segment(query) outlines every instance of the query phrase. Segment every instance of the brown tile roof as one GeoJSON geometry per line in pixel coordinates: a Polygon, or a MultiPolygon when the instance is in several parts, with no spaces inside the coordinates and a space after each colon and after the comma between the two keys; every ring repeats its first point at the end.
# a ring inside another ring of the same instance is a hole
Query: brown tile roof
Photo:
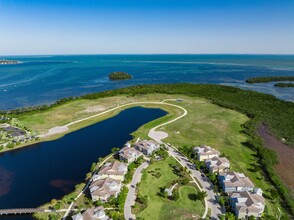
{"type": "Polygon", "coordinates": [[[195,147],[195,149],[198,149],[198,154],[203,155],[211,155],[215,154],[219,155],[220,153],[219,151],[209,146],[203,145],[202,145],[198,147],[195,147]]]}
{"type": "Polygon", "coordinates": [[[260,208],[265,206],[265,200],[262,196],[258,194],[245,191],[244,192],[234,193],[229,193],[229,196],[232,198],[237,198],[238,200],[237,204],[236,202],[236,207],[239,213],[246,213],[248,209],[249,214],[250,213],[258,213],[260,212],[260,208]]]}
{"type": "Polygon", "coordinates": [[[128,164],[124,163],[118,161],[113,162],[104,164],[100,170],[99,169],[98,175],[117,175],[124,176],[127,171],[127,165],[128,164]]]}
{"type": "Polygon", "coordinates": [[[148,141],[144,140],[139,142],[138,142],[134,145],[137,146],[140,148],[142,148],[146,150],[149,150],[152,146],[153,145],[157,146],[159,144],[154,141],[150,140],[148,141]]]}
{"type": "Polygon", "coordinates": [[[119,155],[125,157],[123,158],[129,159],[135,157],[132,155],[137,155],[137,157],[140,155],[142,155],[142,153],[134,148],[126,146],[127,147],[123,147],[119,152],[119,155]]]}
{"type": "Polygon", "coordinates": [[[104,207],[100,206],[99,207],[88,209],[82,214],[83,220],[107,220],[110,218],[105,214],[104,207]]]}
{"type": "Polygon", "coordinates": [[[234,172],[235,171],[231,171],[226,173],[220,174],[226,178],[224,181],[225,185],[231,187],[229,186],[238,187],[254,187],[254,185],[251,180],[242,173],[234,172]]]}
{"type": "Polygon", "coordinates": [[[107,194],[111,196],[116,194],[118,190],[118,186],[120,185],[121,181],[112,179],[113,178],[107,178],[103,179],[100,179],[93,182],[91,184],[89,188],[92,196],[103,196],[107,195],[107,194]]]}
{"type": "Polygon", "coordinates": [[[227,164],[229,165],[230,163],[228,159],[224,157],[216,157],[216,156],[212,158],[207,160],[207,162],[211,161],[211,165],[214,166],[221,166],[223,164],[227,164]]]}

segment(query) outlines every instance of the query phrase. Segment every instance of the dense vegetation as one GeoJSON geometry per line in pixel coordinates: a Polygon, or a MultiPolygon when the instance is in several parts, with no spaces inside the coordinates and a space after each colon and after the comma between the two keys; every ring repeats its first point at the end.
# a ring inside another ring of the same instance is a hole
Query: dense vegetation
{"type": "Polygon", "coordinates": [[[248,83],[264,83],[268,82],[283,81],[294,81],[294,76],[272,76],[268,77],[259,77],[249,78],[245,81],[248,83]]]}
{"type": "Polygon", "coordinates": [[[266,125],[271,133],[280,138],[285,138],[288,144],[293,145],[294,143],[294,103],[282,101],[273,96],[252,91],[243,90],[231,87],[216,85],[175,84],[172,85],[166,84],[164,85],[153,85],[137,86],[99,93],[86,95],[82,98],[92,99],[121,94],[137,95],[151,93],[182,94],[207,98],[213,101],[215,104],[241,112],[245,114],[251,119],[243,125],[244,129],[243,132],[248,135],[248,141],[243,144],[254,150],[259,158],[259,162],[263,168],[265,173],[277,190],[285,202],[285,206],[293,216],[294,211],[294,202],[289,191],[282,183],[280,179],[277,175],[273,167],[277,162],[277,156],[275,152],[264,147],[261,139],[257,134],[257,128],[263,124],[266,125]]]}
{"type": "Polygon", "coordinates": [[[277,87],[294,87],[294,83],[278,83],[273,86],[277,87]]]}
{"type": "MultiPolygon", "coordinates": [[[[257,134],[257,128],[263,124],[267,126],[268,130],[277,137],[286,139],[287,144],[294,145],[294,103],[282,101],[273,96],[252,91],[244,90],[232,87],[217,85],[210,85],[188,84],[181,84],[147,85],[142,85],[96,93],[85,95],[79,98],[88,99],[95,99],[103,97],[108,97],[122,94],[135,95],[155,93],[172,94],[180,94],[210,99],[213,103],[223,107],[235,110],[247,115],[251,119],[243,125],[243,131],[248,137],[248,141],[244,145],[253,149],[256,153],[264,172],[275,187],[283,200],[286,208],[290,214],[294,215],[294,203],[291,194],[278,177],[273,167],[277,161],[277,156],[275,152],[264,147],[261,139],[257,134]]],[[[20,114],[24,112],[31,112],[44,110],[69,101],[76,98],[63,99],[51,105],[47,106],[46,105],[41,108],[37,107],[25,109],[8,111],[2,113],[15,114],[20,114]]]]}
{"type": "Polygon", "coordinates": [[[129,74],[124,72],[114,72],[110,74],[109,77],[110,80],[124,80],[132,78],[133,77],[129,74]]]}

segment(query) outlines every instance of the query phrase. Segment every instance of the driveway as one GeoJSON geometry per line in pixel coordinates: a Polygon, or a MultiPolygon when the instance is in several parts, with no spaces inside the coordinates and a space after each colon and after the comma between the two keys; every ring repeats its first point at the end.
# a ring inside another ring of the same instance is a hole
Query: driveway
{"type": "Polygon", "coordinates": [[[192,163],[186,157],[182,155],[172,147],[168,147],[168,150],[171,156],[175,157],[181,164],[189,170],[190,170],[193,177],[196,178],[203,188],[202,189],[207,192],[207,196],[206,198],[207,202],[207,206],[211,209],[211,218],[214,219],[219,219],[219,217],[218,216],[222,214],[220,205],[217,203],[216,199],[216,195],[213,190],[213,184],[211,184],[209,180],[207,180],[205,176],[203,177],[201,176],[201,172],[195,169],[192,163]]]}
{"type": "Polygon", "coordinates": [[[147,168],[149,164],[146,162],[145,162],[139,166],[136,170],[133,176],[132,180],[130,184],[129,189],[126,200],[124,208],[124,216],[126,220],[136,219],[135,215],[133,215],[131,211],[131,207],[135,204],[136,194],[136,184],[141,181],[142,173],[141,173],[143,169],[147,168]],[[132,187],[133,186],[135,187],[132,187]]]}

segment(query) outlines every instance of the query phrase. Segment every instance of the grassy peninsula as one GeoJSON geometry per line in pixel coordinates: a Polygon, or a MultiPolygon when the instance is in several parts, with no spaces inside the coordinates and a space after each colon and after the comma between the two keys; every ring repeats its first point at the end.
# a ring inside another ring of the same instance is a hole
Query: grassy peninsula
{"type": "Polygon", "coordinates": [[[294,81],[294,76],[271,76],[267,77],[260,77],[248,78],[246,81],[246,83],[265,83],[269,82],[284,81],[294,81]]]}
{"type": "Polygon", "coordinates": [[[282,87],[289,88],[294,87],[294,83],[278,83],[273,86],[278,87],[282,87]]]}
{"type": "Polygon", "coordinates": [[[125,72],[114,72],[110,74],[109,75],[109,79],[112,80],[125,80],[133,78],[131,77],[133,76],[125,72]]]}
{"type": "MultiPolygon", "coordinates": [[[[14,118],[19,123],[37,129],[47,129],[51,126],[56,126],[65,124],[71,120],[81,118],[82,116],[94,114],[92,111],[97,111],[117,105],[119,99],[119,103],[147,100],[151,101],[172,98],[183,97],[184,101],[181,105],[185,105],[185,100],[191,99],[196,100],[202,99],[203,100],[190,110],[192,115],[200,114],[199,107],[203,107],[203,115],[198,119],[204,118],[200,124],[189,120],[184,122],[180,120],[176,123],[183,123],[177,131],[172,126],[166,127],[171,135],[168,141],[177,145],[178,138],[176,137],[179,131],[182,136],[182,143],[193,144],[203,142],[208,143],[219,149],[224,149],[224,151],[233,161],[236,159],[235,167],[244,172],[252,178],[256,184],[264,190],[271,204],[269,209],[274,210],[276,202],[282,204],[289,214],[293,216],[294,210],[294,201],[291,193],[284,185],[275,171],[274,165],[278,162],[276,153],[270,150],[265,147],[263,141],[258,135],[257,131],[260,126],[265,125],[270,133],[279,138],[285,138],[287,145],[294,145],[294,103],[280,100],[273,96],[252,91],[243,90],[233,87],[217,85],[179,84],[165,84],[163,85],[148,85],[136,86],[86,95],[79,97],[63,99],[51,105],[45,105],[41,107],[28,108],[6,111],[1,112],[14,118]],[[241,120],[235,118],[233,121],[238,121],[239,125],[228,124],[227,110],[235,110],[247,116],[241,120]],[[220,112],[209,111],[210,105],[215,106],[214,104],[219,106],[220,112]],[[236,157],[236,150],[240,150],[240,157],[236,157]],[[238,132],[233,134],[229,129],[234,129],[238,132]],[[227,131],[224,135],[220,135],[219,131],[227,131]],[[52,117],[50,124],[48,126],[48,119],[52,117]],[[187,131],[191,131],[192,137],[188,135],[187,131]],[[220,118],[224,121],[222,123],[218,122],[220,118]],[[235,135],[241,132],[242,136],[235,135]],[[68,114],[70,109],[73,114],[68,114]],[[221,136],[223,140],[217,140],[221,136]],[[274,190],[279,193],[273,194],[274,190]],[[220,130],[215,128],[220,126],[220,130]]],[[[160,123],[164,120],[169,120],[172,116],[177,114],[177,110],[168,109],[173,113],[155,121],[144,125],[142,129],[154,126],[154,123],[160,123]]],[[[90,122],[85,122],[77,126],[73,130],[86,125],[102,120],[100,117],[90,122]]],[[[108,117],[119,112],[118,110],[104,117],[108,117]]],[[[139,129],[140,135],[144,133],[141,129],[139,129]]],[[[276,213],[276,211],[269,211],[276,213]]]]}

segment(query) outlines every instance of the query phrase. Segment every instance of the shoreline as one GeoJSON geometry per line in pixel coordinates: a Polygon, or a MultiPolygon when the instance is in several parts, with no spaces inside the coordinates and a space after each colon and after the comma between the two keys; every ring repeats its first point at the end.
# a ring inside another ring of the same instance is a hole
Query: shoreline
{"type": "MultiPolygon", "coordinates": [[[[291,117],[285,115],[284,108],[289,109],[290,114],[293,107],[292,103],[282,101],[272,96],[255,92],[235,88],[226,86],[206,85],[182,84],[172,84],[170,85],[159,85],[137,86],[111,91],[87,95],[81,98],[89,100],[97,100],[101,98],[111,97],[117,95],[129,95],[126,97],[133,97],[139,95],[135,97],[140,97],[145,94],[153,95],[158,94],[183,96],[192,97],[190,98],[201,97],[209,101],[209,102],[222,108],[230,109],[248,116],[250,120],[242,125],[243,131],[247,136],[248,140],[245,145],[257,153],[257,156],[260,160],[259,164],[264,168],[264,172],[269,175],[267,176],[272,183],[271,185],[280,193],[280,198],[284,200],[285,202],[283,207],[291,214],[291,204],[287,202],[291,200],[291,199],[286,188],[277,175],[277,173],[272,170],[273,166],[270,158],[271,154],[261,154],[266,147],[262,144],[261,137],[256,134],[255,130],[258,124],[267,119],[270,128],[273,134],[284,137],[289,144],[293,140],[286,137],[293,138],[287,134],[292,125],[291,122],[291,117]],[[275,123],[277,118],[279,122],[279,129],[278,131],[275,123]],[[239,95],[246,95],[241,100],[239,95]],[[258,101],[258,109],[256,106],[256,101],[258,101]],[[272,118],[273,112],[276,117],[272,118]],[[286,130],[282,130],[282,128],[289,128],[286,130]]],[[[81,125],[85,126],[95,122],[82,121],[78,125],[73,123],[73,129],[79,129],[81,125]]],[[[98,121],[102,119],[97,119],[98,121]]]]}
{"type": "Polygon", "coordinates": [[[129,108],[138,107],[151,108],[156,107],[154,108],[159,108],[169,113],[165,116],[169,116],[171,112],[166,108],[162,107],[165,105],[172,106],[172,104],[157,102],[139,102],[135,103],[130,103],[126,104],[113,108],[107,110],[103,112],[69,123],[63,126],[59,126],[51,128],[46,134],[39,135],[40,139],[38,141],[34,141],[18,145],[13,148],[6,148],[1,151],[0,155],[7,152],[11,152],[15,150],[18,150],[35,145],[39,143],[53,141],[61,138],[68,134],[84,128],[100,122],[113,117],[120,113],[120,112],[129,108]],[[160,107],[156,105],[161,105],[160,107]]]}

